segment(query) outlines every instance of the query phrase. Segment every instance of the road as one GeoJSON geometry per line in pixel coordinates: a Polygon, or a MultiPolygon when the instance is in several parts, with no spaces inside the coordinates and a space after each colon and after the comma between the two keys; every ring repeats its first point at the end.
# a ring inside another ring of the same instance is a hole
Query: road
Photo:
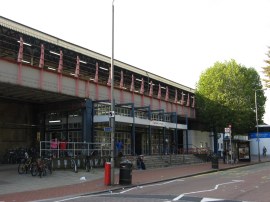
{"type": "Polygon", "coordinates": [[[56,201],[60,202],[69,201],[77,202],[86,201],[92,201],[129,202],[138,201],[143,202],[160,201],[164,202],[175,201],[200,201],[204,202],[209,201],[246,201],[269,202],[270,191],[270,163],[263,163],[234,169],[201,175],[199,175],[192,177],[163,182],[142,186],[140,186],[119,190],[115,192],[108,192],[96,195],[90,195],[44,200],[42,201],[56,201]]]}

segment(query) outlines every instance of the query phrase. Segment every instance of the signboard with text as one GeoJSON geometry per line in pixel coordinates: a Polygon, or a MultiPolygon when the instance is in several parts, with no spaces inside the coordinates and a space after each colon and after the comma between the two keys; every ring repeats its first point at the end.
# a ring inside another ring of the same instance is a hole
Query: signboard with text
{"type": "Polygon", "coordinates": [[[230,133],[231,132],[231,128],[225,128],[225,133],[230,133]]]}
{"type": "Polygon", "coordinates": [[[110,127],[104,127],[104,132],[112,132],[112,128],[110,127]]]}

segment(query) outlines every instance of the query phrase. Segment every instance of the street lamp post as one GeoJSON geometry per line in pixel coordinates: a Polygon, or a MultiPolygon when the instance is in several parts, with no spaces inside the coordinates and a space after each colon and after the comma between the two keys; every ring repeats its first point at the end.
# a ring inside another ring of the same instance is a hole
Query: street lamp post
{"type": "Polygon", "coordinates": [[[231,165],[233,161],[232,162],[233,151],[232,147],[233,149],[232,144],[232,132],[231,125],[229,125],[229,129],[230,139],[230,157],[231,157],[230,161],[231,165]]]}
{"type": "Polygon", "coordinates": [[[259,163],[261,161],[260,156],[260,142],[259,144],[260,140],[259,135],[258,120],[258,112],[256,111],[258,111],[257,107],[258,109],[257,104],[257,91],[263,91],[267,89],[256,89],[255,92],[255,104],[256,120],[256,130],[257,128],[256,135],[257,140],[258,154],[258,159],[259,163]]]}
{"type": "MultiPolygon", "coordinates": [[[[114,0],[112,2],[112,47],[111,66],[111,73],[110,71],[111,77],[111,111],[113,112],[115,111],[114,92],[114,0]]],[[[115,131],[115,117],[113,116],[110,117],[111,136],[111,173],[111,185],[114,185],[114,163],[115,149],[114,145],[115,131]]]]}

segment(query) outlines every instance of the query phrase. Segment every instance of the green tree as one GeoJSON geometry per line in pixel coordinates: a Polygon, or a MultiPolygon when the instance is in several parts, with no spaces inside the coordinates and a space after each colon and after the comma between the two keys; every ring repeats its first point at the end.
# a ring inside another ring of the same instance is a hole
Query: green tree
{"type": "Polygon", "coordinates": [[[267,65],[266,67],[263,67],[263,71],[265,75],[267,78],[263,80],[266,82],[266,85],[269,89],[270,85],[270,48],[267,54],[266,54],[268,57],[267,61],[266,59],[265,61],[267,65]]]}
{"type": "Polygon", "coordinates": [[[234,60],[222,62],[217,62],[211,67],[205,70],[201,75],[196,87],[197,109],[198,118],[204,121],[215,134],[218,132],[224,132],[224,128],[231,124],[232,128],[233,134],[243,134],[248,132],[256,127],[255,102],[255,90],[257,90],[257,110],[259,123],[262,123],[262,120],[265,109],[264,109],[266,100],[259,75],[254,68],[247,68],[239,64],[234,60]]]}

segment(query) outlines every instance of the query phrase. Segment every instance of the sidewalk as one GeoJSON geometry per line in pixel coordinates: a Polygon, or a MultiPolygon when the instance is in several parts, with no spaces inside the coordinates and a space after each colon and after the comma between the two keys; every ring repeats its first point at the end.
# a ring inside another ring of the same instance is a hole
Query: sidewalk
{"type": "MultiPolygon", "coordinates": [[[[79,171],[79,173],[74,173],[69,170],[65,171],[56,171],[50,176],[44,176],[43,178],[35,177],[28,175],[18,175],[17,168],[13,166],[13,169],[11,169],[0,167],[1,175],[10,174],[11,177],[7,178],[0,178],[0,202],[4,201],[7,202],[16,202],[33,201],[37,200],[67,196],[87,194],[100,192],[122,188],[123,186],[118,184],[119,182],[119,169],[115,168],[115,184],[112,186],[104,186],[104,169],[97,169],[92,172],[88,173],[84,171],[79,171]],[[83,177],[87,180],[79,180],[83,177]],[[15,179],[15,182],[10,181],[15,179]]],[[[256,157],[250,162],[240,162],[236,164],[225,164],[221,161],[219,161],[219,169],[213,169],[211,162],[199,164],[185,165],[170,167],[145,170],[132,170],[132,184],[128,186],[135,186],[168,180],[176,178],[182,178],[195,175],[212,172],[215,172],[219,170],[229,169],[242,166],[251,165],[258,162],[256,157]]],[[[261,162],[268,161],[268,157],[261,158],[261,162]]]]}

